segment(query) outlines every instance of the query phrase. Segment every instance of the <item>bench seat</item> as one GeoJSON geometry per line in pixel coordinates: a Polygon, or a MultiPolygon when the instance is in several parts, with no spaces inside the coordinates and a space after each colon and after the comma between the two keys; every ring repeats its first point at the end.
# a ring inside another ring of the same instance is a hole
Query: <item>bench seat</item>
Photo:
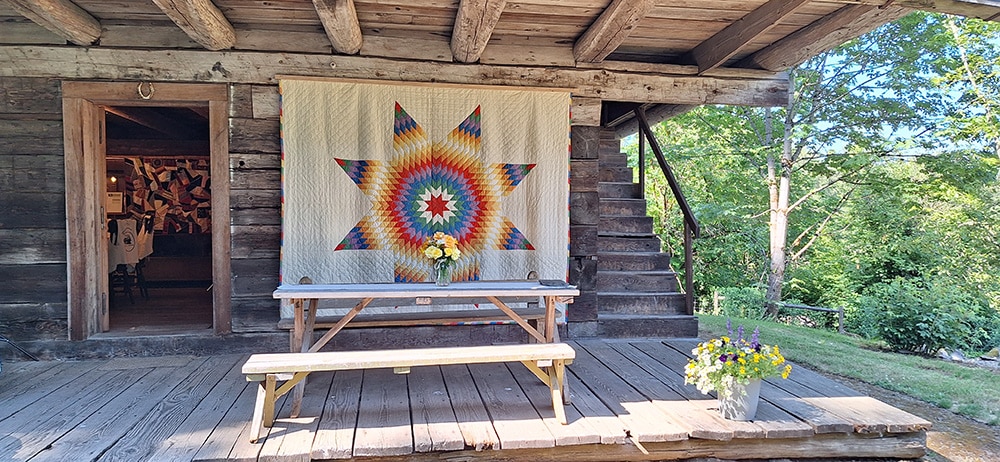
{"type": "Polygon", "coordinates": [[[252,355],[243,366],[242,371],[249,381],[260,382],[251,428],[252,443],[257,441],[262,426],[269,427],[273,425],[276,401],[312,372],[385,368],[391,368],[398,373],[408,373],[411,367],[441,365],[507,362],[522,362],[549,387],[556,417],[561,423],[566,424],[564,401],[569,396],[565,389],[565,365],[570,364],[575,357],[575,351],[566,343],[535,343],[529,344],[414,349],[258,354],[252,355]],[[277,381],[284,381],[278,388],[277,381]]]}

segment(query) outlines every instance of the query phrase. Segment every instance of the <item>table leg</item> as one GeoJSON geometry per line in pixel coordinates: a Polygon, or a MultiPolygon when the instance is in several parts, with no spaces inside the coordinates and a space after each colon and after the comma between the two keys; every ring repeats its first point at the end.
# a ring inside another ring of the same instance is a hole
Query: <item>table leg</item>
{"type": "MultiPolygon", "coordinates": [[[[298,327],[300,318],[304,317],[302,329],[302,333],[299,337],[298,346],[300,352],[308,352],[311,345],[314,333],[316,314],[318,307],[318,299],[310,299],[308,303],[308,312],[302,316],[298,315],[305,305],[304,301],[300,300],[296,307],[296,327],[298,327]]],[[[304,379],[296,385],[293,391],[292,400],[291,417],[294,418],[298,417],[301,411],[301,405],[304,395],[304,390],[306,383],[306,379],[304,379]]],[[[294,345],[293,346],[293,352],[295,352],[294,345]]]]}
{"type": "Polygon", "coordinates": [[[555,308],[555,298],[551,296],[544,296],[546,309],[545,320],[545,341],[548,343],[552,343],[556,341],[555,324],[556,309],[555,308]]]}

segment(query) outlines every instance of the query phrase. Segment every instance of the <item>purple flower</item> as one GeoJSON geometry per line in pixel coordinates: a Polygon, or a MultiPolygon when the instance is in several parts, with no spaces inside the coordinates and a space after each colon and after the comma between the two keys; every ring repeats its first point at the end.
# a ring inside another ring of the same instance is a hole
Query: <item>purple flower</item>
{"type": "Polygon", "coordinates": [[[726,325],[728,334],[729,337],[732,338],[733,334],[731,319],[727,319],[726,325]]]}
{"type": "Polygon", "coordinates": [[[759,352],[760,350],[759,336],[760,332],[758,325],[754,330],[751,337],[751,347],[755,350],[759,352]]]}
{"type": "Polygon", "coordinates": [[[737,334],[737,338],[736,343],[743,341],[744,332],[744,328],[742,324],[738,327],[737,334]]]}

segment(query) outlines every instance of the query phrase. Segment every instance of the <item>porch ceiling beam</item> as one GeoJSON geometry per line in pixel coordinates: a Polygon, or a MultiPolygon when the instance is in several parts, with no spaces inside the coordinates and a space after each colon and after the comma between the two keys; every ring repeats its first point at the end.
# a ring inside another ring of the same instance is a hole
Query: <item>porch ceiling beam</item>
{"type": "Polygon", "coordinates": [[[223,13],[209,0],[152,0],[156,5],[181,29],[192,39],[209,50],[220,50],[232,48],[236,42],[235,30],[223,13]]]}
{"type": "Polygon", "coordinates": [[[691,55],[699,68],[699,72],[704,73],[723,64],[745,46],[775,26],[809,0],[770,0],[699,44],[691,51],[691,55]]]}
{"type": "Polygon", "coordinates": [[[786,73],[752,72],[759,77],[719,77],[691,75],[697,70],[690,66],[674,67],[688,70],[687,75],[644,73],[640,74],[609,68],[592,69],[543,66],[506,66],[397,60],[356,56],[336,56],[309,54],[244,52],[240,51],[214,52],[198,50],[141,50],[32,46],[0,46],[0,61],[10,65],[0,67],[0,76],[41,77],[80,79],[142,80],[274,84],[278,75],[296,75],[348,79],[372,79],[401,82],[427,82],[481,85],[528,86],[568,90],[577,96],[613,101],[624,101],[678,104],[720,104],[758,106],[779,106],[787,102],[788,82],[786,73]]]}
{"type": "Polygon", "coordinates": [[[355,6],[353,0],[313,0],[314,7],[319,16],[325,31],[335,51],[348,55],[357,54],[362,47],[363,39],[355,6]]]}
{"type": "Polygon", "coordinates": [[[100,22],[87,12],[69,0],[7,0],[13,9],[23,16],[50,31],[77,45],[88,46],[97,42],[101,35],[102,30],[100,22]]]}
{"type": "Polygon", "coordinates": [[[577,40],[574,46],[574,56],[577,62],[598,62],[602,61],[623,43],[642,19],[650,12],[655,4],[654,0],[613,0],[610,4],[593,23],[577,40]]]}
{"type": "Polygon", "coordinates": [[[134,110],[128,107],[118,107],[106,106],[104,111],[150,129],[170,137],[184,137],[185,133],[182,128],[174,121],[150,111],[140,111],[134,110]]]}
{"type": "MultiPolygon", "coordinates": [[[[991,21],[1000,21],[1000,0],[897,0],[891,3],[896,6],[925,11],[943,13],[976,18],[991,21]]],[[[886,4],[886,0],[859,0],[853,3],[874,6],[881,6],[886,4]]]]}
{"type": "Polygon", "coordinates": [[[784,71],[802,62],[810,57],[822,53],[889,22],[900,18],[911,12],[911,9],[893,6],[882,8],[864,5],[847,5],[744,59],[738,65],[742,67],[756,67],[772,71],[784,71]]]}
{"type": "Polygon", "coordinates": [[[456,16],[450,44],[453,57],[457,62],[471,63],[479,60],[487,45],[506,5],[506,0],[461,0],[456,16]]]}

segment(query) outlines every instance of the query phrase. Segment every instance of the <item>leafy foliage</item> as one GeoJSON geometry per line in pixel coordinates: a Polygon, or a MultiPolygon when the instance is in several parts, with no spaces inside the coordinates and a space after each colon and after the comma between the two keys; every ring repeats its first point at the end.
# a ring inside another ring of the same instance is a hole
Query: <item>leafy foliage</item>
{"type": "MultiPolygon", "coordinates": [[[[767,158],[781,153],[783,136],[791,136],[793,148],[787,163],[791,195],[785,250],[789,255],[781,297],[816,306],[845,307],[849,329],[901,349],[930,352],[939,345],[974,349],[1000,345],[1000,45],[1000,25],[917,12],[795,68],[796,104],[768,112],[756,108],[701,107],[657,125],[653,129],[702,226],[702,238],[695,242],[695,286],[701,307],[708,309],[716,292],[723,296],[717,311],[725,316],[759,317],[760,291],[770,272],[767,158]],[[791,132],[784,134],[781,122],[791,110],[791,132]]],[[[652,156],[647,157],[646,191],[650,213],[667,250],[681,256],[682,219],[652,156]]],[[[640,162],[635,144],[625,145],[634,166],[640,162]]]]}

